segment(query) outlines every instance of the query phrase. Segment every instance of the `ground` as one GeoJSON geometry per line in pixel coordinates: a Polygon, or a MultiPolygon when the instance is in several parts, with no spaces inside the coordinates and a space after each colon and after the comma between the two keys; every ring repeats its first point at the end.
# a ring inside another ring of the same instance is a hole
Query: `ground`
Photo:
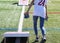
{"type": "MultiPolygon", "coordinates": [[[[3,33],[7,31],[17,31],[18,27],[19,20],[21,11],[22,9],[21,10],[22,6],[17,6],[17,4],[13,4],[13,3],[17,3],[19,1],[17,0],[0,0],[0,43],[2,41],[3,37],[3,33]]],[[[45,21],[45,27],[47,31],[47,39],[46,43],[60,43],[60,19],[59,21],[60,15],[60,8],[59,10],[60,6],[60,0],[48,0],[48,7],[47,5],[48,9],[48,17],[49,17],[48,21],[45,21]]],[[[23,31],[29,31],[30,33],[29,42],[32,43],[33,40],[34,42],[35,37],[33,29],[33,23],[32,18],[33,6],[30,11],[30,17],[28,19],[24,19],[23,27],[23,31]]],[[[42,37],[41,32],[39,28],[39,19],[38,21],[38,27],[40,39],[40,41],[42,37]]],[[[26,10],[27,8],[29,6],[26,6],[26,10]]],[[[39,42],[38,41],[38,43],[39,43],[39,42]]]]}

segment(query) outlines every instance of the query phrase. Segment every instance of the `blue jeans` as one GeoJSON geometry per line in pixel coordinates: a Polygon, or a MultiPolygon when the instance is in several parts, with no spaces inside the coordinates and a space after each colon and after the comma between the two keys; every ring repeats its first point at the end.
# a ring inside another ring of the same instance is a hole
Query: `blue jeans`
{"type": "Polygon", "coordinates": [[[43,37],[46,33],[46,31],[44,27],[44,18],[38,16],[34,16],[33,15],[33,20],[34,26],[34,30],[36,37],[38,35],[37,24],[38,17],[40,18],[40,27],[43,37]]]}

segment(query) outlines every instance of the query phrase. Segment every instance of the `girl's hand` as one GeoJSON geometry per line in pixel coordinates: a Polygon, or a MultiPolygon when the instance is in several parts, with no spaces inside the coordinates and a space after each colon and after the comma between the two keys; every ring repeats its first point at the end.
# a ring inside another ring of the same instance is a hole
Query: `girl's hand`
{"type": "Polygon", "coordinates": [[[48,21],[48,16],[46,16],[45,20],[48,21]]]}
{"type": "Polygon", "coordinates": [[[29,12],[25,12],[24,14],[24,18],[29,18],[29,12]]]}

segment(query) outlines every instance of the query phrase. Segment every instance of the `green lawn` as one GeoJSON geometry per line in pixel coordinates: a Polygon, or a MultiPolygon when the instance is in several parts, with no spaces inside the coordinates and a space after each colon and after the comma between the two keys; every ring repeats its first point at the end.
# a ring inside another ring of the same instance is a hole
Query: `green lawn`
{"type": "Polygon", "coordinates": [[[0,1],[0,28],[15,28],[13,27],[17,28],[18,23],[20,15],[21,9],[21,7],[16,5],[14,5],[12,4],[16,2],[12,1],[9,1],[5,0],[7,1],[0,1]]]}
{"type": "MultiPolygon", "coordinates": [[[[13,3],[18,2],[18,0],[0,0],[0,28],[3,28],[1,29],[6,28],[4,29],[8,28],[9,30],[9,28],[13,29],[13,28],[17,29],[18,27],[18,26],[20,15],[22,8],[21,6],[17,6],[17,4],[13,5],[13,3]]],[[[45,27],[47,31],[47,39],[46,43],[60,43],[60,21],[59,17],[60,19],[60,14],[48,14],[49,18],[48,21],[45,21],[45,27]]],[[[29,39],[30,43],[33,43],[31,42],[35,39],[34,30],[33,32],[33,27],[32,14],[30,14],[30,18],[26,19],[24,19],[23,28],[24,30],[22,31],[29,31],[30,33],[30,38],[29,39]]],[[[48,12],[60,12],[60,8],[59,10],[60,6],[60,0],[48,0],[48,12]]],[[[9,31],[7,30],[0,30],[0,43],[3,38],[3,36],[2,36],[4,32],[9,31]]],[[[42,36],[41,35],[41,31],[39,31],[40,39],[40,41],[42,36]]],[[[32,7],[30,11],[33,11],[33,7],[32,7]]],[[[38,21],[38,29],[39,27],[39,19],[38,21]]],[[[26,9],[27,9],[27,8],[26,7],[26,9]]],[[[17,30],[16,29],[16,31],[17,31],[17,30]]],[[[38,43],[39,43],[39,42],[38,41],[38,43]]]]}

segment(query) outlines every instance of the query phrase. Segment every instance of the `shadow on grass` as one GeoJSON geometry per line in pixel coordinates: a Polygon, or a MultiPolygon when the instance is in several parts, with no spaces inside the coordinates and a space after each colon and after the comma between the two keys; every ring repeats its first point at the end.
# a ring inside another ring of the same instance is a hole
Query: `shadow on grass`
{"type": "Polygon", "coordinates": [[[13,5],[18,5],[18,2],[14,2],[13,5]]]}
{"type": "Polygon", "coordinates": [[[41,43],[45,43],[47,41],[42,39],[40,42],[41,43]]]}

